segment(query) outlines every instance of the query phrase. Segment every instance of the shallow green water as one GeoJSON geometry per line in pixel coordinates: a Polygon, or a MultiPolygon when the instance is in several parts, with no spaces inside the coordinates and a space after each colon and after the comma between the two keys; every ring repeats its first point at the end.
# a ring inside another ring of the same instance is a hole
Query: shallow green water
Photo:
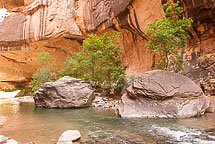
{"type": "Polygon", "coordinates": [[[54,144],[63,132],[69,129],[77,129],[82,133],[81,143],[91,143],[124,144],[133,144],[156,143],[187,143],[206,144],[215,143],[215,136],[213,132],[215,128],[215,114],[209,114],[203,117],[187,119],[178,119],[180,120],[172,119],[123,119],[116,117],[113,111],[98,110],[93,108],[79,109],[53,109],[35,108],[33,104],[20,104],[2,103],[0,106],[0,116],[4,116],[8,119],[0,130],[0,133],[16,140],[22,144],[33,142],[37,144],[54,144]],[[205,131],[212,128],[212,131],[205,131]]]}

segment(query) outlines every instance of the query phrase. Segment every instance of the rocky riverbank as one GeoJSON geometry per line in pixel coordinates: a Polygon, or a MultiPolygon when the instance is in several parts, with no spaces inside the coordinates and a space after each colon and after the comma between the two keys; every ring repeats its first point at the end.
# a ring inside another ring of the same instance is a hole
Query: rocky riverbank
{"type": "Polygon", "coordinates": [[[110,109],[116,109],[119,105],[119,100],[116,100],[112,98],[104,97],[102,97],[96,96],[91,105],[91,107],[99,108],[110,109]]]}

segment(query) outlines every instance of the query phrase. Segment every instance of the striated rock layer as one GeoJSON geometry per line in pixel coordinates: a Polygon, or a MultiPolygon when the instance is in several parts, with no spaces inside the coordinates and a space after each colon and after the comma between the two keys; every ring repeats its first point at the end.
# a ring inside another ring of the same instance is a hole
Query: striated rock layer
{"type": "Polygon", "coordinates": [[[204,91],[207,95],[214,95],[215,89],[215,77],[214,73],[215,67],[214,63],[215,59],[214,55],[215,53],[215,41],[214,43],[215,37],[215,22],[214,24],[215,16],[215,4],[214,0],[206,0],[208,1],[202,0],[184,0],[182,4],[184,8],[185,12],[185,15],[192,18],[193,20],[192,27],[190,30],[191,38],[192,39],[188,41],[186,50],[186,54],[184,56],[185,61],[186,59],[187,64],[185,68],[186,73],[187,71],[187,76],[189,77],[201,86],[204,91]]]}
{"type": "Polygon", "coordinates": [[[89,107],[92,102],[94,98],[94,91],[93,86],[89,83],[83,80],[74,78],[68,76],[64,76],[64,77],[60,79],[55,82],[48,82],[42,85],[39,90],[37,90],[34,94],[35,105],[38,107],[55,108],[72,108],[89,107]]]}
{"type": "Polygon", "coordinates": [[[131,82],[131,84],[126,87],[126,91],[122,97],[119,106],[118,110],[118,114],[122,117],[134,117],[155,118],[185,118],[203,115],[209,106],[209,102],[208,98],[204,95],[203,91],[190,79],[182,75],[176,73],[165,71],[157,70],[153,70],[155,71],[150,71],[143,74],[143,75],[136,78],[131,82]]]}
{"type": "Polygon", "coordinates": [[[22,13],[15,13],[8,17],[0,26],[0,88],[9,88],[14,86],[12,85],[20,85],[30,80],[32,76],[36,71],[39,65],[36,54],[42,51],[46,51],[50,53],[54,58],[54,60],[59,67],[63,67],[62,66],[65,60],[66,55],[71,51],[75,52],[79,50],[81,43],[82,37],[82,33],[78,26],[74,20],[75,13],[73,1],[50,1],[46,0],[42,1],[38,0],[29,5],[24,8],[22,13]]]}
{"type": "MultiPolygon", "coordinates": [[[[122,63],[128,73],[132,75],[140,74],[144,71],[151,70],[151,55],[147,53],[145,47],[146,39],[143,35],[143,31],[147,24],[148,23],[158,17],[161,17],[163,12],[162,6],[160,0],[114,0],[108,1],[86,0],[81,0],[77,1],[73,0],[68,1],[66,0],[57,1],[49,0],[37,0],[27,6],[21,8],[13,8],[13,10],[17,12],[8,17],[0,26],[0,87],[10,87],[7,85],[14,85],[21,84],[30,80],[32,75],[36,70],[39,65],[35,54],[41,51],[47,51],[52,54],[56,63],[61,67],[66,56],[70,51],[77,51],[79,50],[83,40],[87,35],[89,33],[94,32],[101,34],[106,31],[119,30],[122,34],[121,44],[122,43],[125,49],[121,51],[121,57],[122,63]],[[151,5],[155,5],[152,8],[151,5]]],[[[25,4],[18,5],[16,6],[26,5],[25,4]]]]}
{"type": "MultiPolygon", "coordinates": [[[[139,75],[146,71],[151,70],[152,62],[152,55],[146,51],[145,45],[149,37],[143,35],[148,23],[163,16],[163,9],[162,5],[167,0],[108,0],[104,1],[94,0],[78,0],[80,1],[71,0],[0,0],[0,7],[4,7],[15,13],[10,16],[2,23],[0,23],[0,88],[9,87],[15,85],[20,85],[29,81],[39,65],[35,54],[42,51],[47,51],[52,54],[56,63],[62,68],[63,62],[67,54],[71,51],[78,52],[85,37],[86,39],[87,34],[92,32],[100,34],[117,30],[122,33],[121,43],[124,47],[120,54],[123,65],[128,75],[139,75]]],[[[188,43],[184,57],[187,63],[185,70],[191,79],[204,86],[203,88],[207,94],[214,95],[215,88],[214,83],[215,78],[214,73],[214,63],[213,65],[215,51],[214,34],[215,25],[214,20],[215,15],[214,10],[214,0],[182,0],[181,5],[184,9],[184,15],[192,17],[193,21],[192,28],[189,30],[191,37],[188,43]],[[210,64],[206,63],[210,60],[210,64]]]]}

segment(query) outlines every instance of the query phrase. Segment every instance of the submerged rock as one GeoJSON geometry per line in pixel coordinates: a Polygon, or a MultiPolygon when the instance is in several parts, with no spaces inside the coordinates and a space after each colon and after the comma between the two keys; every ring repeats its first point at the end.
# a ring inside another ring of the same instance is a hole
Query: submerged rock
{"type": "Polygon", "coordinates": [[[74,141],[75,141],[81,138],[81,135],[79,131],[77,130],[68,130],[63,133],[62,134],[59,139],[57,143],[58,144],[72,144],[73,142],[74,141]]]}
{"type": "Polygon", "coordinates": [[[117,112],[121,117],[135,117],[156,118],[185,118],[197,116],[204,114],[206,110],[209,106],[209,101],[200,88],[190,79],[182,75],[167,71],[155,70],[144,73],[142,76],[136,78],[127,86],[126,91],[123,95],[120,102],[117,112]]]}
{"type": "Polygon", "coordinates": [[[34,93],[35,98],[34,96],[35,103],[37,107],[57,108],[71,108],[86,107],[90,105],[94,98],[94,90],[92,84],[83,80],[74,78],[67,76],[66,76],[54,82],[48,82],[42,85],[41,88],[34,93]]]}

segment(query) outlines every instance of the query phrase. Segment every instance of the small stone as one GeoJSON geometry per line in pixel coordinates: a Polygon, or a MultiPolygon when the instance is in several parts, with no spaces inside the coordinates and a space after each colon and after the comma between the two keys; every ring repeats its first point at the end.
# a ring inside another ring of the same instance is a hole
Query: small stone
{"type": "Polygon", "coordinates": [[[13,139],[9,139],[9,141],[8,139],[6,144],[18,144],[18,142],[17,141],[13,139]]]}
{"type": "Polygon", "coordinates": [[[8,139],[6,136],[2,135],[0,135],[0,143],[6,143],[8,139]]]}
{"type": "Polygon", "coordinates": [[[81,135],[79,131],[77,130],[68,130],[63,133],[61,135],[57,143],[58,144],[71,144],[74,143],[72,142],[81,138],[81,135]]]}

